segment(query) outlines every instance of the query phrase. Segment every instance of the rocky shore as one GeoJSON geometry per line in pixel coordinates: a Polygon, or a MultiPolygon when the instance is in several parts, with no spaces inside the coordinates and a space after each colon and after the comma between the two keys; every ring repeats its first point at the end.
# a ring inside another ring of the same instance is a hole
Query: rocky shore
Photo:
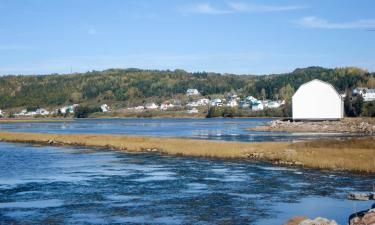
{"type": "Polygon", "coordinates": [[[311,121],[293,122],[289,121],[275,120],[266,125],[259,126],[252,128],[246,129],[249,131],[272,131],[276,132],[305,133],[347,133],[356,134],[375,135],[375,118],[346,118],[339,121],[311,121]]]}

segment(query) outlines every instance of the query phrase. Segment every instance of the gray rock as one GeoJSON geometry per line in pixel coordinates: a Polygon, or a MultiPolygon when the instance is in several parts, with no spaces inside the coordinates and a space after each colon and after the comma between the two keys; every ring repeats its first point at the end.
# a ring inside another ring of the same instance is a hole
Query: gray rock
{"type": "Polygon", "coordinates": [[[313,220],[309,219],[301,221],[299,224],[300,225],[339,225],[335,222],[337,221],[326,219],[327,218],[318,217],[313,220]]]}
{"type": "Polygon", "coordinates": [[[369,200],[374,199],[374,193],[372,192],[352,192],[348,194],[347,198],[351,200],[356,200],[365,201],[369,200]]]}

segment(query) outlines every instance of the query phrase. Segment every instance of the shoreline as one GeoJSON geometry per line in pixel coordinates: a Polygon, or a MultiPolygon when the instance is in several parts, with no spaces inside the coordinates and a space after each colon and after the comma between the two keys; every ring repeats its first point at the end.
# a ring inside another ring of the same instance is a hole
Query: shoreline
{"type": "Polygon", "coordinates": [[[326,133],[328,134],[333,133],[352,134],[375,135],[375,118],[366,118],[345,118],[341,120],[337,121],[304,121],[296,122],[284,121],[277,119],[273,120],[267,124],[245,129],[246,131],[269,132],[277,132],[300,133],[326,133]]]}
{"type": "Polygon", "coordinates": [[[15,132],[0,132],[0,141],[7,142],[62,146],[96,147],[129,152],[142,152],[159,153],[168,155],[228,159],[240,159],[262,161],[279,165],[304,167],[308,168],[370,173],[375,173],[375,137],[352,138],[343,140],[331,140],[303,141],[294,143],[286,142],[227,142],[173,138],[163,138],[132,136],[112,135],[80,134],[58,134],[15,132]]]}

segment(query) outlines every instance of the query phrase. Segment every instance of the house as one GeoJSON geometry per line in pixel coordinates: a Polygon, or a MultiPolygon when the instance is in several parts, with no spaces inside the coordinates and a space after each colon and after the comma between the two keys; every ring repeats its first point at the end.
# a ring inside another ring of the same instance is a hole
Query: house
{"type": "Polygon", "coordinates": [[[241,108],[248,108],[246,109],[250,108],[250,103],[247,101],[240,101],[239,106],[241,108]]]}
{"type": "Polygon", "coordinates": [[[109,110],[109,106],[106,104],[102,104],[100,108],[101,108],[102,112],[108,112],[109,110]]]}
{"type": "Polygon", "coordinates": [[[0,112],[0,118],[4,117],[3,111],[1,109],[0,112]]]}
{"type": "Polygon", "coordinates": [[[355,88],[353,91],[353,94],[356,95],[360,95],[362,96],[364,101],[375,101],[375,89],[372,89],[360,87],[359,88],[355,88]]]}
{"type": "Polygon", "coordinates": [[[292,99],[292,104],[293,120],[335,120],[343,118],[344,114],[344,104],[343,100],[341,96],[332,85],[326,82],[316,79],[315,79],[300,86],[293,96],[292,99]]]}
{"type": "Polygon", "coordinates": [[[264,109],[264,106],[262,102],[263,101],[257,100],[253,102],[252,105],[252,110],[255,111],[259,111],[264,109]]]}
{"type": "Polygon", "coordinates": [[[212,105],[210,106],[222,106],[223,104],[221,99],[213,99],[210,104],[212,105]]]}
{"type": "Polygon", "coordinates": [[[282,105],[278,102],[276,101],[270,101],[269,103],[268,101],[268,106],[267,107],[272,109],[273,108],[278,108],[282,105]]]}
{"type": "Polygon", "coordinates": [[[228,101],[227,106],[229,107],[233,107],[231,108],[236,107],[238,106],[238,103],[236,99],[232,99],[228,101]]]}
{"type": "Polygon", "coordinates": [[[190,109],[187,111],[190,115],[191,114],[198,113],[198,109],[194,108],[190,109]]]}
{"type": "Polygon", "coordinates": [[[258,100],[256,98],[252,96],[249,96],[245,98],[245,100],[251,102],[252,103],[258,100]]]}
{"type": "Polygon", "coordinates": [[[42,108],[40,108],[36,110],[35,113],[37,115],[49,115],[50,113],[50,112],[42,108]]]}
{"type": "Polygon", "coordinates": [[[79,106],[78,104],[72,104],[74,105],[66,106],[65,106],[59,109],[62,114],[69,113],[74,113],[75,108],[79,106]]]}
{"type": "Polygon", "coordinates": [[[192,96],[199,95],[200,94],[198,90],[196,89],[189,89],[186,91],[186,95],[188,96],[192,96]]]}
{"type": "Polygon", "coordinates": [[[198,106],[204,106],[209,104],[210,100],[206,98],[201,98],[203,99],[200,99],[196,102],[198,106]]]}
{"type": "Polygon", "coordinates": [[[173,108],[175,106],[168,101],[165,102],[163,102],[160,107],[161,110],[166,110],[170,108],[173,108]]]}
{"type": "Polygon", "coordinates": [[[151,103],[147,103],[145,106],[146,109],[157,109],[159,106],[153,102],[151,103]]]}

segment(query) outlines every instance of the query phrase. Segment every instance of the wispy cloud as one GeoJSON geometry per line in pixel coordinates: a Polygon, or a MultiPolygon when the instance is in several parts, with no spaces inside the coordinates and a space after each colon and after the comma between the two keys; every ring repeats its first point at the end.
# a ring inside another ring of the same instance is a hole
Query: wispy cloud
{"type": "Polygon", "coordinates": [[[256,4],[252,4],[241,2],[228,2],[227,4],[221,7],[216,6],[209,3],[201,3],[185,7],[182,11],[185,13],[207,14],[212,15],[224,14],[245,13],[257,13],[274,12],[287,11],[303,9],[307,8],[307,6],[297,5],[270,5],[256,4]]]}
{"type": "Polygon", "coordinates": [[[240,2],[231,2],[227,4],[229,5],[229,7],[235,12],[270,12],[287,11],[298,10],[307,8],[307,6],[299,5],[267,5],[251,4],[240,2]]]}
{"type": "Polygon", "coordinates": [[[331,22],[325,19],[320,18],[311,16],[309,17],[305,17],[300,19],[296,21],[297,24],[303,27],[311,28],[330,29],[361,29],[359,28],[366,29],[370,29],[375,28],[375,19],[361,20],[354,21],[350,22],[331,22]]]}

